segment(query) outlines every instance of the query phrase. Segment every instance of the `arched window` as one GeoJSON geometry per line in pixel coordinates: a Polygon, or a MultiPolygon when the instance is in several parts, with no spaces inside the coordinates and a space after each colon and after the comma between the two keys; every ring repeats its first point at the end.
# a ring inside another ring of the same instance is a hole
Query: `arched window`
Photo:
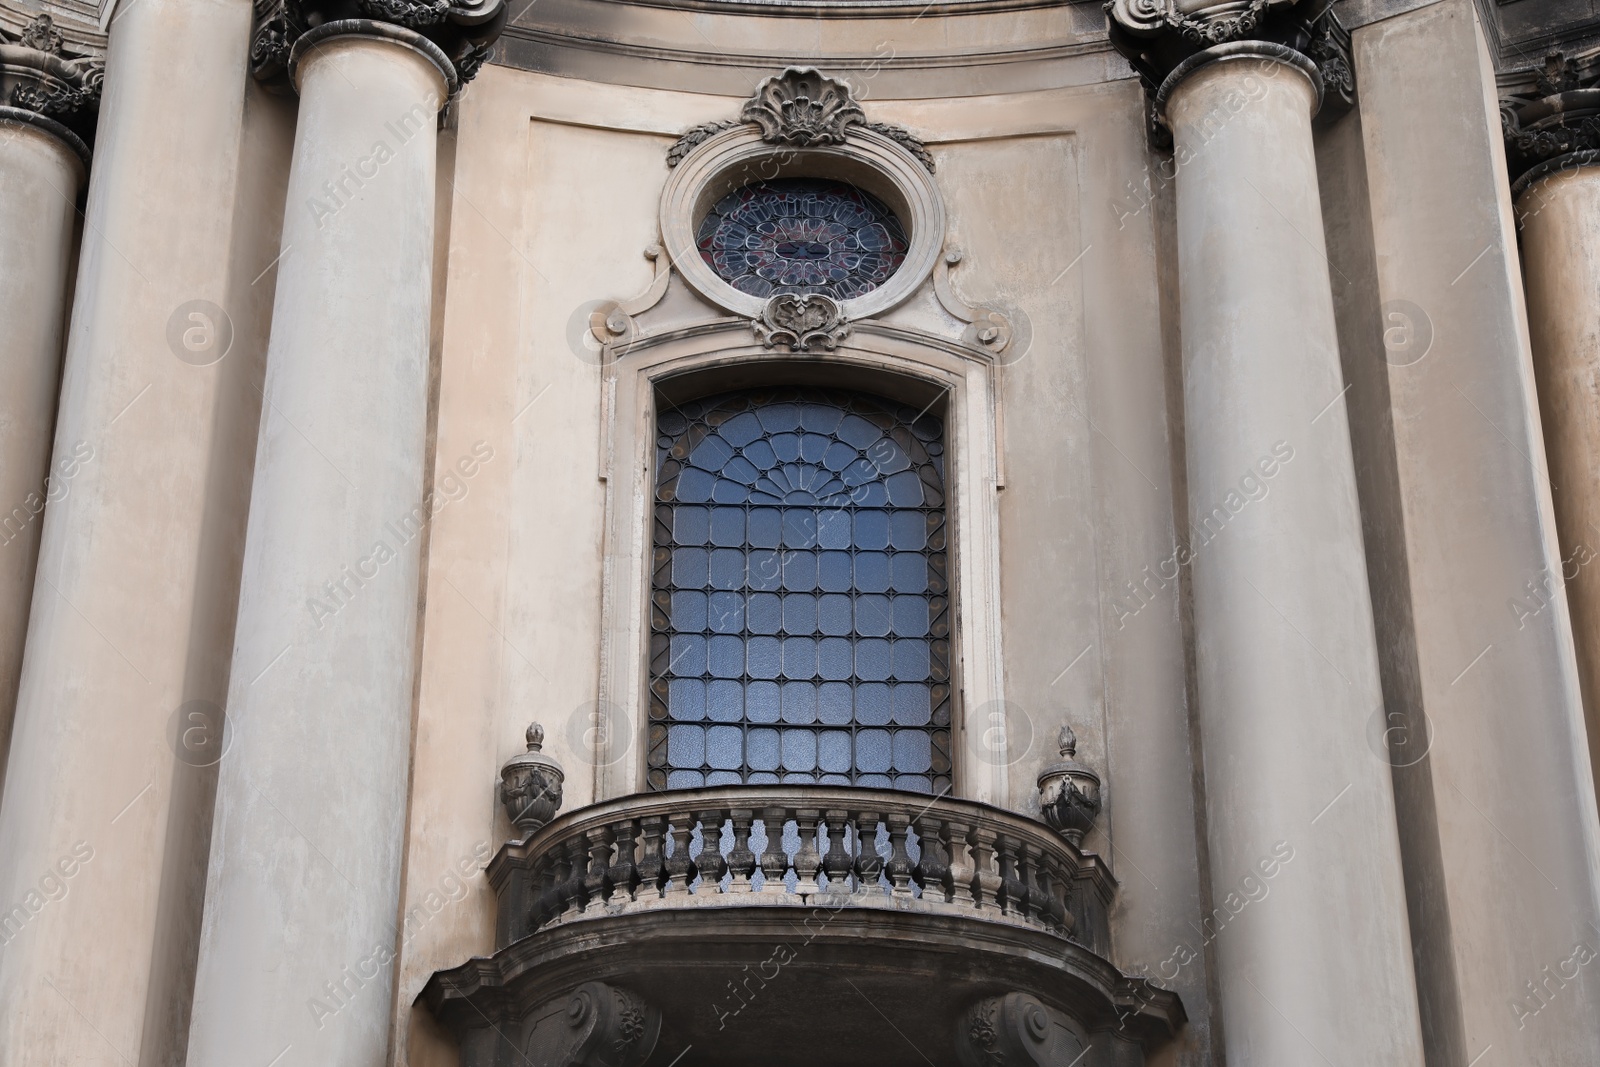
{"type": "Polygon", "coordinates": [[[725,394],[677,406],[662,400],[657,422],[648,757],[648,784],[653,790],[739,783],[851,784],[937,793],[950,788],[950,641],[942,424],[938,417],[863,393],[803,388],[782,388],[725,394]]]}

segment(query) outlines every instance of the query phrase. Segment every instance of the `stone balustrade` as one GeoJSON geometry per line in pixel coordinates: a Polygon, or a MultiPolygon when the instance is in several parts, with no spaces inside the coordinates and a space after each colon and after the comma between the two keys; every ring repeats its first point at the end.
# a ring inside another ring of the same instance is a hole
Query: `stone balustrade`
{"type": "Polygon", "coordinates": [[[962,916],[1041,929],[1103,953],[1108,943],[1106,915],[1115,883],[1100,857],[1083,853],[1041,823],[984,804],[887,791],[790,785],[725,787],[631,796],[568,813],[501,851],[488,871],[500,899],[500,946],[550,926],[634,912],[674,908],[800,906],[876,908],[962,916]]]}

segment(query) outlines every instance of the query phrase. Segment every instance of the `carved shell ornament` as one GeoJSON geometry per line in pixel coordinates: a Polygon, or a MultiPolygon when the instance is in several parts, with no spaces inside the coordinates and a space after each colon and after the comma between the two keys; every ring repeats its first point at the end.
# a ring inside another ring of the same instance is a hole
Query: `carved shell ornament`
{"type": "Polygon", "coordinates": [[[754,123],[761,128],[763,138],[767,141],[805,146],[843,144],[849,125],[865,122],[865,114],[856,103],[847,84],[822,74],[814,68],[791,68],[780,75],[764,80],[742,112],[742,121],[754,123]]]}
{"type": "Polygon", "coordinates": [[[857,126],[890,137],[912,154],[931,174],[936,166],[922,141],[909,131],[889,123],[868,123],[848,83],[811,68],[792,67],[762,81],[736,121],[724,120],[701,124],[685,132],[668,151],[668,166],[676,166],[697,146],[718,133],[747,124],[757,125],[765,142],[802,147],[845,144],[852,129],[857,126]]]}

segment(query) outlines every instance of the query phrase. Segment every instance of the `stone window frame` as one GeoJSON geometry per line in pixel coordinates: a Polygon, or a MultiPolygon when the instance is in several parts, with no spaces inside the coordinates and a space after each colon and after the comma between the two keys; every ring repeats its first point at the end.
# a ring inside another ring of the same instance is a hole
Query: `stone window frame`
{"type": "Polygon", "coordinates": [[[799,146],[768,142],[754,126],[740,125],[707,138],[674,167],[661,196],[660,221],[662,243],[673,267],[696,292],[714,304],[746,318],[760,318],[768,299],[741,292],[722,279],[698,252],[697,230],[709,208],[728,193],[761,180],[796,177],[824,178],[852,184],[878,198],[896,214],[910,239],[905,261],[878,289],[839,302],[845,319],[850,322],[881,315],[909,299],[930,277],[943,250],[946,228],[946,208],[932,175],[921,161],[896,140],[871,128],[853,126],[845,143],[799,146]]]}
{"type": "Polygon", "coordinates": [[[945,423],[946,497],[952,627],[951,639],[953,796],[991,803],[1007,804],[1009,781],[1005,752],[996,750],[989,724],[1003,697],[1000,618],[996,389],[993,360],[971,347],[921,330],[874,321],[859,322],[834,350],[776,354],[756,340],[745,322],[724,320],[653,333],[616,346],[607,362],[601,472],[606,484],[603,556],[602,642],[593,753],[595,802],[648,791],[646,762],[653,506],[655,498],[657,406],[662,394],[681,400],[773,384],[799,384],[861,390],[939,413],[945,423]]]}

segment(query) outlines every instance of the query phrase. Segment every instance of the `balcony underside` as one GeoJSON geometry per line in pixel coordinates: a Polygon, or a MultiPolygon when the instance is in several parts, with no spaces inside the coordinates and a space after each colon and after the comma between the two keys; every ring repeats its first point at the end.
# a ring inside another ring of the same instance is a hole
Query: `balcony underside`
{"type": "MultiPolygon", "coordinates": [[[[964,1062],[958,1050],[976,1004],[1019,991],[1038,1000],[1063,1046],[1083,1053],[1079,1067],[1125,1067],[1143,1062],[1143,1052],[1168,1041],[1185,1019],[1177,996],[1122,976],[1104,959],[1049,932],[974,918],[858,906],[824,897],[818,904],[711,906],[575,919],[530,935],[496,954],[435,975],[425,994],[432,1011],[461,1039],[466,1067],[500,1067],[523,1063],[532,1028],[586,981],[624,988],[660,1014],[659,1037],[645,1063],[667,1065],[685,1051],[678,1067],[813,1062],[818,1052],[840,1066],[925,1063],[953,1067],[964,1062]]],[[[1050,1058],[1002,1058],[998,1063],[1057,1062],[1050,1058]]]]}

